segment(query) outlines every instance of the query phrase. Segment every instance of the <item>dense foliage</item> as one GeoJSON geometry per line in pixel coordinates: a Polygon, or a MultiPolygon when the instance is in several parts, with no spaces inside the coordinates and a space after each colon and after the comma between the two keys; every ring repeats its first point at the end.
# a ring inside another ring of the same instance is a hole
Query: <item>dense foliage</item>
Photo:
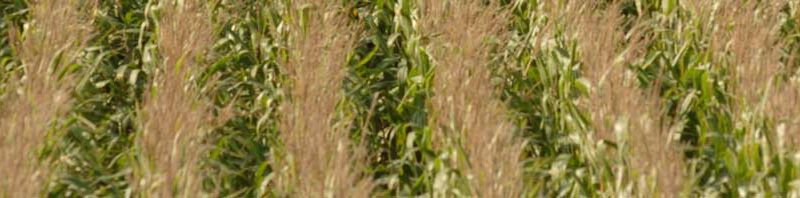
{"type": "MultiPolygon", "coordinates": [[[[656,196],[791,197],[800,195],[800,159],[796,159],[800,132],[800,60],[800,6],[797,1],[721,0],[620,0],[576,1],[554,0],[500,0],[475,3],[505,21],[498,23],[499,34],[473,38],[482,42],[490,59],[477,64],[491,72],[489,84],[504,113],[503,118],[512,126],[493,133],[509,133],[523,144],[519,157],[502,160],[522,163],[519,197],[645,197],[656,196]]],[[[433,4],[442,4],[444,8],[472,5],[455,0],[335,0],[333,11],[319,8],[321,1],[281,0],[213,0],[201,3],[213,25],[209,27],[215,39],[202,56],[192,57],[198,71],[185,77],[201,101],[211,104],[210,114],[222,121],[197,130],[203,145],[196,168],[183,170],[199,174],[199,194],[229,197],[320,197],[334,194],[296,195],[278,183],[279,172],[292,172],[294,167],[277,165],[281,158],[291,158],[281,139],[282,104],[290,99],[289,61],[293,56],[295,33],[316,31],[306,23],[311,16],[339,17],[354,33],[323,32],[327,34],[353,35],[353,49],[323,49],[348,51],[340,91],[342,95],[331,118],[346,128],[353,143],[344,149],[367,151],[357,174],[375,184],[369,193],[376,197],[475,197],[481,186],[474,186],[472,172],[465,141],[438,139],[460,137],[443,132],[433,100],[437,95],[433,85],[445,75],[436,72],[447,55],[433,53],[445,45],[459,50],[459,43],[441,43],[442,33],[426,24],[463,23],[466,30],[472,19],[449,18],[440,23],[430,11],[433,4]]],[[[30,152],[47,170],[40,197],[105,197],[148,196],[142,175],[149,174],[148,159],[138,138],[146,134],[140,116],[146,96],[156,94],[154,78],[166,64],[158,36],[165,4],[174,2],[163,0],[128,0],[106,1],[74,0],[92,32],[82,43],[79,59],[56,73],[74,78],[68,114],[52,119],[47,135],[30,152]]],[[[22,94],[11,81],[25,78],[26,71],[17,51],[30,30],[31,6],[48,0],[0,0],[0,126],[4,116],[9,98],[22,94]]],[[[0,197],[17,197],[13,189],[0,189],[0,197]]],[[[12,140],[0,139],[0,144],[14,145],[12,140]]],[[[173,196],[193,197],[175,190],[173,196]]],[[[180,186],[167,180],[158,185],[180,186]]],[[[0,131],[11,136],[16,131],[0,131]]]]}

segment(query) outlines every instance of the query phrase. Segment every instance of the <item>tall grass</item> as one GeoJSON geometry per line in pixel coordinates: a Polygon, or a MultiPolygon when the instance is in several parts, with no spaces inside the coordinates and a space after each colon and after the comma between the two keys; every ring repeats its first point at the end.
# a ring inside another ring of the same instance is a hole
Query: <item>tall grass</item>
{"type": "MultiPolygon", "coordinates": [[[[761,94],[769,84],[762,80],[737,82],[740,68],[747,68],[751,61],[732,61],[725,55],[737,50],[728,48],[722,51],[714,46],[727,46],[716,42],[713,35],[726,34],[730,29],[716,27],[714,14],[722,11],[710,8],[721,6],[719,2],[700,2],[696,4],[683,3],[676,1],[666,1],[647,15],[655,19],[652,32],[655,36],[641,62],[633,64],[635,69],[639,70],[641,84],[654,86],[663,100],[667,115],[678,121],[676,128],[679,132],[681,141],[689,145],[684,153],[688,161],[693,195],[733,195],[744,196],[760,194],[785,193],[787,183],[793,175],[788,172],[795,168],[785,155],[774,152],[775,146],[771,139],[775,135],[760,108],[740,107],[741,98],[750,98],[751,93],[761,94]],[[752,89],[744,93],[735,90],[742,83],[752,89]],[[764,179],[776,181],[772,184],[761,183],[764,179]],[[776,159],[776,163],[765,159],[776,159]],[[681,42],[666,42],[672,40],[681,42]],[[675,23],[676,19],[682,23],[675,23]]],[[[746,7],[741,12],[770,13],[768,3],[762,6],[746,7]]],[[[771,63],[776,57],[767,55],[763,61],[753,60],[761,68],[769,68],[771,63]]],[[[754,38],[754,43],[769,42],[768,35],[760,35],[762,39],[754,38]]],[[[754,30],[740,30],[738,34],[735,28],[730,35],[735,35],[754,30]]],[[[747,78],[754,77],[764,79],[759,73],[749,74],[747,78]]],[[[744,50],[747,53],[760,56],[758,51],[744,50]]],[[[755,17],[760,15],[746,14],[744,18],[755,17]]],[[[733,43],[744,41],[733,39],[733,43]]]]}
{"type": "MultiPolygon", "coordinates": [[[[768,95],[766,111],[774,119],[779,142],[784,145],[779,148],[785,149],[790,145],[798,145],[800,142],[800,135],[792,132],[800,130],[800,120],[794,116],[800,113],[797,108],[786,108],[789,107],[797,107],[797,102],[796,98],[800,97],[798,90],[798,73],[797,54],[797,50],[800,50],[797,45],[800,37],[792,36],[794,32],[798,31],[797,25],[800,20],[798,17],[798,2],[782,2],[784,7],[776,13],[779,17],[779,42],[781,46],[781,70],[777,75],[774,87],[768,95]]],[[[781,154],[789,151],[782,149],[781,154]]]]}
{"type": "Polygon", "coordinates": [[[357,31],[346,22],[347,14],[335,2],[310,0],[308,1],[295,1],[291,8],[295,19],[290,27],[295,30],[289,43],[290,53],[287,62],[283,63],[283,70],[289,79],[287,100],[283,103],[280,136],[286,151],[285,159],[278,166],[283,170],[277,176],[279,190],[301,197],[368,197],[372,188],[368,178],[361,178],[361,163],[365,151],[351,142],[348,133],[352,125],[337,120],[336,114],[337,104],[342,97],[341,85],[345,74],[346,59],[355,42],[357,31]]]}
{"type": "Polygon", "coordinates": [[[0,11],[0,158],[11,159],[0,163],[0,196],[95,197],[528,197],[794,197],[799,195],[800,162],[797,158],[800,126],[799,107],[800,3],[793,1],[723,0],[626,0],[604,1],[519,0],[482,1],[364,0],[348,1],[292,0],[183,1],[1,0],[0,11]]]}
{"type": "MultiPolygon", "coordinates": [[[[684,177],[684,163],[679,151],[680,144],[672,139],[675,134],[671,130],[672,120],[664,116],[658,96],[653,96],[651,91],[640,89],[633,71],[625,67],[632,59],[643,54],[642,44],[649,41],[647,36],[641,34],[640,27],[634,27],[626,32],[621,25],[627,20],[639,20],[638,16],[626,19],[621,10],[623,5],[619,2],[610,4],[584,4],[585,13],[580,13],[574,18],[576,26],[572,31],[577,32],[582,56],[582,71],[584,79],[588,81],[590,90],[583,105],[591,113],[592,125],[596,139],[603,142],[602,147],[608,147],[607,142],[616,142],[617,152],[607,152],[613,154],[615,174],[631,178],[623,180],[615,179],[616,182],[627,183],[607,191],[611,194],[621,195],[644,194],[663,195],[667,197],[679,196],[683,191],[684,177]]],[[[634,22],[633,26],[641,25],[634,22]]]]}
{"type": "Polygon", "coordinates": [[[22,64],[21,75],[10,75],[10,87],[13,91],[4,105],[0,107],[0,132],[0,152],[5,159],[2,163],[3,168],[0,172],[4,178],[0,186],[0,195],[13,197],[36,196],[42,193],[48,178],[49,164],[40,160],[40,149],[44,144],[58,116],[64,115],[71,102],[69,91],[75,82],[71,77],[63,75],[79,55],[80,48],[88,32],[85,17],[80,12],[76,1],[40,1],[29,4],[30,19],[21,39],[14,47],[22,64]],[[68,26],[61,23],[72,24],[68,26]]]}
{"type": "Polygon", "coordinates": [[[213,126],[214,121],[210,105],[199,95],[200,91],[191,80],[204,69],[203,54],[208,52],[214,40],[210,12],[206,5],[199,1],[187,1],[183,2],[160,2],[161,14],[158,29],[158,49],[163,60],[155,71],[150,92],[144,98],[140,113],[142,125],[142,133],[137,136],[137,142],[141,148],[141,157],[143,161],[141,177],[130,182],[141,186],[140,192],[158,197],[189,196],[196,194],[201,188],[197,165],[206,147],[201,141],[207,129],[213,126]]]}
{"type": "Polygon", "coordinates": [[[432,38],[433,58],[436,66],[434,70],[436,77],[433,83],[433,90],[436,94],[432,99],[437,127],[435,141],[449,140],[450,146],[455,147],[453,154],[456,168],[463,169],[471,187],[470,195],[480,197],[509,197],[520,196],[522,163],[518,161],[522,150],[521,144],[513,135],[510,124],[506,120],[506,113],[502,103],[496,96],[499,92],[491,81],[491,71],[489,67],[491,40],[497,40],[506,25],[501,22],[507,20],[508,15],[496,4],[485,6],[479,1],[454,2],[449,1],[426,3],[428,12],[425,16],[431,21],[428,25],[432,34],[439,35],[432,38]]]}

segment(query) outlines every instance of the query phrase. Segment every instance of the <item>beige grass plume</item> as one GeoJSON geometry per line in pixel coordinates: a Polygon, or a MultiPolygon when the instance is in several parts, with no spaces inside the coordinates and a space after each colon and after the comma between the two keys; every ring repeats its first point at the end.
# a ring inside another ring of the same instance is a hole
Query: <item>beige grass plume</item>
{"type": "MultiPolygon", "coordinates": [[[[640,88],[633,73],[627,69],[626,65],[643,54],[643,48],[648,39],[643,37],[639,24],[634,24],[633,29],[626,33],[619,28],[623,21],[618,1],[603,8],[594,3],[581,4],[582,12],[573,12],[572,23],[570,31],[577,34],[582,61],[582,75],[592,86],[589,96],[581,103],[591,114],[594,136],[598,140],[618,141],[631,151],[630,164],[625,164],[631,173],[619,172],[615,174],[633,174],[646,176],[640,178],[655,179],[656,189],[645,187],[636,188],[642,193],[647,194],[659,193],[668,197],[677,196],[681,193],[684,179],[683,171],[684,167],[682,156],[676,142],[670,140],[673,133],[670,129],[671,122],[662,110],[659,97],[640,88]]],[[[639,183],[640,179],[633,179],[629,184],[639,183]]]]}
{"type": "Polygon", "coordinates": [[[291,50],[289,57],[283,68],[290,80],[289,98],[282,106],[283,115],[280,124],[280,135],[286,150],[286,158],[276,164],[282,171],[278,172],[277,183],[279,190],[302,197],[368,197],[373,186],[368,179],[360,177],[360,172],[364,162],[363,155],[364,151],[349,140],[349,127],[339,124],[345,122],[335,122],[335,112],[338,101],[342,98],[341,83],[344,79],[346,60],[355,43],[356,30],[349,25],[337,6],[333,1],[319,0],[294,1],[293,10],[296,17],[306,13],[308,17],[305,26],[298,23],[292,25],[293,31],[288,45],[291,50]]]}
{"type": "MultiPolygon", "coordinates": [[[[163,60],[159,65],[154,76],[151,91],[146,95],[140,112],[143,129],[137,140],[141,147],[143,157],[142,174],[132,181],[141,193],[157,197],[170,197],[177,196],[184,197],[196,195],[200,189],[197,162],[205,147],[199,142],[205,131],[209,129],[215,121],[211,111],[212,105],[205,101],[199,95],[200,91],[190,79],[202,69],[203,63],[200,59],[211,47],[215,37],[212,28],[210,13],[203,0],[188,0],[186,1],[165,1],[161,3],[161,16],[158,29],[158,49],[163,60]]],[[[224,116],[217,119],[225,119],[224,116]]]]}
{"type": "Polygon", "coordinates": [[[506,119],[504,104],[496,97],[497,89],[491,82],[489,38],[498,37],[502,34],[508,20],[508,14],[496,4],[483,4],[482,1],[469,0],[467,1],[431,1],[426,5],[425,30],[434,35],[439,35],[433,38],[433,56],[436,61],[435,73],[436,78],[433,84],[434,96],[432,100],[438,132],[435,138],[455,138],[465,150],[466,164],[458,165],[465,168],[472,192],[476,197],[512,197],[521,195],[522,167],[519,161],[522,149],[521,143],[512,134],[511,125],[506,119]]]}
{"type": "Polygon", "coordinates": [[[59,73],[79,56],[82,44],[88,33],[88,17],[79,11],[78,1],[66,0],[43,0],[30,2],[30,20],[24,32],[24,40],[14,46],[24,67],[24,73],[21,77],[15,76],[11,78],[11,92],[5,107],[0,107],[0,159],[0,178],[0,196],[21,197],[36,197],[46,185],[48,163],[37,161],[35,154],[38,147],[44,142],[50,128],[56,119],[66,113],[70,103],[70,91],[75,82],[68,76],[59,79],[59,73]]]}

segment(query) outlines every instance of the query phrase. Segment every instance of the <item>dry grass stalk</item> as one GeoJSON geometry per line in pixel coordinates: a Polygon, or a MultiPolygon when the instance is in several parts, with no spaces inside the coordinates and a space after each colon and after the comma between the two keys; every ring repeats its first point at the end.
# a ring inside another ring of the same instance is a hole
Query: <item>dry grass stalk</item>
{"type": "Polygon", "coordinates": [[[16,46],[20,58],[25,68],[23,77],[11,80],[11,87],[15,92],[11,93],[5,107],[0,110],[0,156],[5,160],[0,160],[0,175],[3,179],[0,183],[0,196],[19,197],[33,197],[39,194],[45,185],[48,162],[39,163],[35,156],[36,148],[44,142],[51,125],[56,118],[66,113],[70,101],[69,96],[71,87],[74,81],[68,78],[58,78],[59,71],[68,64],[72,63],[78,57],[83,40],[88,34],[87,27],[88,21],[84,21],[84,17],[78,10],[77,1],[57,0],[43,0],[30,2],[31,23],[25,33],[25,39],[16,46]]]}
{"type": "Polygon", "coordinates": [[[787,82],[787,84],[782,84],[773,88],[767,100],[765,110],[770,117],[774,119],[776,126],[776,130],[778,137],[780,148],[784,148],[783,144],[789,143],[796,148],[800,143],[800,82],[787,82]]]}
{"type": "MultiPolygon", "coordinates": [[[[684,190],[684,184],[685,176],[684,172],[685,166],[683,157],[677,141],[671,140],[673,134],[678,133],[671,128],[674,123],[665,117],[665,113],[659,110],[662,105],[658,103],[658,97],[642,93],[637,93],[624,94],[623,99],[628,105],[628,109],[621,111],[614,126],[617,127],[622,126],[624,130],[628,131],[630,148],[632,153],[631,158],[631,168],[635,171],[640,171],[651,178],[656,182],[656,189],[649,189],[653,192],[643,194],[657,193],[669,197],[678,197],[684,190]]],[[[635,89],[633,86],[628,89],[635,89]]]]}
{"type": "Polygon", "coordinates": [[[136,178],[134,183],[141,184],[140,189],[143,193],[158,197],[187,196],[196,194],[200,188],[197,173],[197,161],[204,148],[199,140],[205,127],[214,122],[211,112],[212,104],[204,103],[199,96],[199,90],[191,84],[190,76],[198,71],[202,65],[196,60],[212,46],[214,38],[209,14],[201,0],[189,0],[191,1],[163,2],[163,13],[159,28],[159,49],[164,60],[163,64],[155,74],[153,85],[154,93],[148,95],[145,99],[141,112],[144,131],[138,138],[144,159],[149,160],[143,166],[143,178],[136,178]]]}
{"type": "MultiPolygon", "coordinates": [[[[796,57],[789,57],[789,60],[782,64],[783,67],[781,72],[788,72],[790,76],[788,81],[777,81],[767,88],[765,110],[767,116],[774,120],[778,139],[779,149],[792,148],[793,147],[785,147],[787,142],[796,149],[800,142],[800,81],[798,81],[798,72],[791,69],[797,66],[792,65],[796,57]]],[[[793,8],[794,12],[798,12],[797,8],[800,2],[781,0],[773,2],[772,8],[766,14],[775,18],[779,13],[774,9],[781,5],[789,5],[793,8]]],[[[762,46],[778,50],[781,46],[762,46]]],[[[800,18],[796,17],[788,19],[799,23],[800,18]]],[[[788,150],[778,150],[782,154],[789,154],[784,152],[788,150]]],[[[792,13],[791,16],[800,16],[800,14],[796,13],[792,13]]],[[[774,63],[770,62],[769,67],[774,67],[774,63]]],[[[767,58],[774,58],[768,55],[767,58]]]]}
{"type": "Polygon", "coordinates": [[[355,44],[355,30],[347,24],[344,16],[340,16],[335,3],[324,0],[295,1],[294,9],[300,12],[308,12],[309,17],[305,29],[299,23],[293,26],[296,30],[289,45],[293,50],[282,71],[286,71],[291,81],[289,100],[284,103],[282,108],[283,116],[280,123],[281,136],[287,153],[285,162],[279,162],[275,165],[287,171],[278,173],[278,189],[302,197],[368,197],[372,187],[368,179],[360,177],[360,173],[364,151],[350,142],[347,126],[339,126],[335,121],[335,110],[342,93],[341,86],[345,72],[346,57],[355,44]]]}
{"type": "MultiPolygon", "coordinates": [[[[585,13],[580,12],[576,12],[579,16],[574,24],[578,24],[574,32],[578,33],[580,37],[579,47],[582,53],[584,64],[583,73],[585,77],[593,81],[592,83],[602,83],[606,82],[605,77],[611,73],[611,71],[620,67],[614,65],[617,57],[619,53],[618,49],[624,36],[623,32],[619,30],[620,26],[623,22],[618,3],[611,5],[608,9],[602,10],[591,3],[587,5],[589,12],[585,13]]],[[[618,72],[613,75],[619,75],[618,72]]]]}
{"type": "Polygon", "coordinates": [[[442,19],[438,21],[427,21],[425,29],[441,35],[434,44],[442,47],[434,50],[434,56],[437,61],[435,71],[437,78],[433,84],[433,89],[436,95],[432,100],[433,106],[436,110],[434,115],[442,133],[438,137],[459,139],[466,152],[467,163],[466,168],[473,193],[477,197],[510,197],[519,196],[521,192],[521,176],[522,166],[518,161],[522,150],[521,142],[516,140],[511,133],[511,125],[505,119],[504,104],[494,95],[497,90],[490,82],[491,74],[488,64],[490,60],[487,39],[501,34],[508,14],[504,12],[496,4],[486,5],[477,0],[452,2],[433,2],[427,5],[428,19],[442,19]]]}
{"type": "Polygon", "coordinates": [[[587,101],[587,108],[592,114],[596,138],[610,140],[614,139],[612,126],[608,124],[609,120],[613,121],[626,105],[616,98],[635,91],[621,87],[632,84],[630,76],[626,76],[627,72],[621,63],[615,60],[619,54],[619,48],[624,36],[622,31],[617,28],[622,21],[617,5],[606,10],[602,10],[591,3],[585,4],[586,12],[576,12],[569,31],[577,33],[582,60],[582,75],[594,86],[587,101]]]}
{"type": "Polygon", "coordinates": [[[670,139],[669,122],[665,117],[657,96],[640,89],[632,72],[626,69],[625,65],[643,54],[643,44],[647,42],[639,35],[641,31],[635,28],[626,36],[618,27],[622,22],[618,2],[603,9],[591,4],[584,5],[587,12],[574,17],[574,26],[569,29],[577,33],[583,63],[582,74],[594,86],[584,104],[591,114],[595,138],[609,140],[616,140],[629,146],[631,153],[631,171],[642,173],[649,178],[655,179],[657,189],[639,189],[645,191],[657,191],[670,197],[678,195],[682,190],[684,164],[681,153],[670,139]]]}
{"type": "MultiPolygon", "coordinates": [[[[754,111],[757,115],[771,118],[775,121],[779,144],[783,145],[785,139],[790,141],[787,143],[797,144],[800,139],[800,117],[800,107],[798,107],[800,95],[796,82],[776,82],[778,76],[783,72],[789,72],[789,65],[781,62],[781,55],[780,36],[775,24],[779,24],[780,7],[787,2],[776,1],[769,3],[759,3],[752,1],[741,3],[735,0],[723,1],[717,16],[726,29],[717,32],[714,42],[720,43],[719,51],[729,52],[735,67],[733,74],[735,82],[734,93],[744,98],[744,101],[736,106],[737,114],[748,115],[741,111],[754,111]]],[[[736,119],[748,119],[742,117],[736,119]]]]}
{"type": "Polygon", "coordinates": [[[716,52],[729,52],[733,60],[731,64],[736,65],[732,75],[735,81],[734,93],[744,97],[747,103],[755,104],[759,102],[764,93],[758,90],[763,90],[781,70],[780,58],[781,54],[780,47],[774,47],[780,38],[774,24],[778,24],[778,6],[767,3],[760,4],[755,1],[740,2],[739,0],[728,0],[720,2],[720,9],[715,13],[715,17],[722,26],[717,29],[713,35],[713,44],[716,52]]]}

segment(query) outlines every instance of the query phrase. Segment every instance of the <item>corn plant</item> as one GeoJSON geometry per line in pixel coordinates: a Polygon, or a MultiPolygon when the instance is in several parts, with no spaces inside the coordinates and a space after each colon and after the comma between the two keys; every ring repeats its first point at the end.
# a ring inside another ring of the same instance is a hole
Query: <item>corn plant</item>
{"type": "MultiPolygon", "coordinates": [[[[788,182],[797,176],[793,173],[796,166],[782,154],[776,152],[774,143],[775,131],[765,122],[765,118],[757,106],[741,105],[741,101],[746,100],[744,96],[736,94],[734,85],[741,83],[736,79],[737,67],[743,67],[725,58],[726,51],[719,51],[712,47],[711,33],[726,29],[712,29],[713,22],[703,15],[703,10],[692,9],[682,2],[665,0],[651,4],[655,7],[654,11],[646,14],[653,18],[652,41],[647,46],[647,52],[638,63],[633,64],[632,68],[638,71],[641,84],[655,90],[662,97],[668,116],[675,119],[681,142],[688,145],[684,153],[691,164],[690,174],[693,180],[693,193],[700,195],[743,196],[763,195],[771,196],[788,194],[788,182]]],[[[753,93],[764,93],[759,90],[746,90],[753,93]]],[[[758,7],[746,7],[745,9],[758,9],[758,7]]],[[[740,75],[757,75],[752,73],[740,75]]],[[[750,10],[744,12],[756,12],[750,10]]]]}
{"type": "Polygon", "coordinates": [[[154,1],[103,1],[97,5],[93,26],[97,33],[91,38],[82,58],[77,67],[72,69],[79,80],[73,96],[77,102],[69,114],[62,122],[46,149],[55,162],[54,179],[47,193],[51,195],[90,196],[122,196],[130,191],[127,178],[131,172],[131,165],[137,157],[136,148],[133,144],[134,134],[138,130],[135,123],[137,105],[140,101],[153,64],[153,19],[150,10],[154,5],[154,1]]]}
{"type": "Polygon", "coordinates": [[[378,195],[410,196],[433,192],[433,180],[436,170],[443,168],[443,163],[437,160],[437,152],[432,148],[431,130],[428,126],[428,114],[427,105],[430,95],[432,74],[430,58],[423,45],[423,37],[418,30],[417,21],[420,14],[420,1],[399,1],[390,0],[386,1],[356,1],[352,4],[355,17],[366,33],[360,41],[350,60],[349,73],[343,86],[347,95],[343,107],[345,113],[355,117],[352,126],[354,135],[363,141],[370,153],[371,170],[379,186],[378,195]]]}
{"type": "MultiPolygon", "coordinates": [[[[800,3],[787,0],[635,0],[595,1],[537,0],[462,1],[410,0],[215,0],[202,2],[210,16],[183,15],[183,21],[195,17],[212,18],[199,26],[164,21],[172,10],[165,6],[189,1],[77,0],[80,20],[91,24],[91,34],[75,43],[77,61],[63,62],[62,49],[38,54],[47,59],[70,94],[61,104],[41,104],[67,107],[67,111],[31,130],[47,135],[30,137],[24,146],[8,137],[21,137],[15,124],[0,123],[0,147],[21,149],[42,165],[42,172],[1,169],[12,178],[42,177],[40,187],[17,188],[24,195],[42,188],[41,197],[129,197],[187,196],[195,191],[200,196],[241,197],[336,197],[339,193],[378,197],[465,197],[488,196],[537,197],[795,197],[800,195],[800,162],[797,158],[800,124],[800,3]],[[159,113],[153,99],[165,90],[182,90],[180,97],[159,104],[192,99],[172,106],[186,111],[159,113]],[[163,73],[177,64],[194,66],[185,79],[165,79],[163,73]],[[183,49],[200,39],[182,38],[204,30],[204,49],[183,49]],[[522,163],[520,168],[501,172],[499,160],[522,163]],[[495,144],[503,142],[514,148],[518,139],[522,150],[503,153],[495,144]],[[199,132],[189,140],[171,136],[190,130],[199,132]],[[192,175],[201,178],[177,185],[180,175],[192,175]],[[162,182],[156,171],[176,170],[162,182]],[[362,178],[367,185],[342,189],[362,178]],[[170,128],[170,123],[192,123],[186,128],[170,128]],[[345,69],[342,75],[324,75],[327,71],[345,69]],[[186,110],[208,103],[212,106],[196,111],[186,110]],[[337,41],[340,49],[331,49],[327,41],[337,41]],[[348,170],[323,170],[319,167],[342,167],[348,170]],[[158,164],[158,154],[172,152],[158,164]],[[181,52],[199,53],[190,57],[181,52]]],[[[24,117],[18,98],[28,93],[17,86],[38,75],[27,68],[25,51],[33,50],[37,28],[42,30],[33,5],[56,5],[57,0],[0,0],[0,122],[24,117]]]]}
{"type": "Polygon", "coordinates": [[[781,11],[780,31],[784,47],[783,49],[784,53],[782,59],[785,63],[786,67],[782,73],[784,79],[788,79],[799,74],[798,59],[796,58],[798,55],[798,45],[800,45],[800,37],[798,37],[798,31],[800,31],[800,20],[798,10],[799,5],[795,2],[791,2],[783,5],[781,11]]]}
{"type": "Polygon", "coordinates": [[[6,83],[9,77],[18,71],[19,65],[18,61],[15,57],[15,53],[12,47],[13,42],[19,42],[19,38],[23,29],[23,23],[27,16],[27,2],[20,0],[15,1],[4,1],[0,2],[0,11],[3,17],[0,23],[0,47],[0,68],[0,104],[2,104],[2,99],[7,88],[6,83]]]}
{"type": "Polygon", "coordinates": [[[211,65],[203,73],[199,80],[201,84],[214,83],[208,89],[207,94],[218,107],[232,107],[234,114],[223,126],[215,129],[206,140],[213,145],[204,162],[206,178],[203,185],[208,192],[217,192],[221,195],[230,196],[253,196],[270,193],[273,186],[270,185],[272,169],[270,162],[274,146],[278,144],[277,133],[277,108],[284,94],[281,91],[283,77],[277,64],[285,58],[286,51],[285,40],[287,29],[281,29],[289,1],[219,1],[214,3],[216,29],[219,38],[214,47],[211,65]]]}
{"type": "Polygon", "coordinates": [[[512,113],[512,118],[516,126],[516,133],[527,141],[523,155],[526,187],[528,196],[595,196],[604,187],[599,183],[601,179],[608,177],[604,161],[588,157],[594,150],[592,141],[588,138],[590,123],[586,114],[576,103],[579,98],[587,93],[587,85],[579,80],[581,64],[576,42],[565,30],[564,15],[549,12],[548,9],[565,9],[567,4],[563,2],[513,1],[510,4],[513,13],[510,39],[498,50],[495,82],[502,88],[502,96],[512,113]]]}

